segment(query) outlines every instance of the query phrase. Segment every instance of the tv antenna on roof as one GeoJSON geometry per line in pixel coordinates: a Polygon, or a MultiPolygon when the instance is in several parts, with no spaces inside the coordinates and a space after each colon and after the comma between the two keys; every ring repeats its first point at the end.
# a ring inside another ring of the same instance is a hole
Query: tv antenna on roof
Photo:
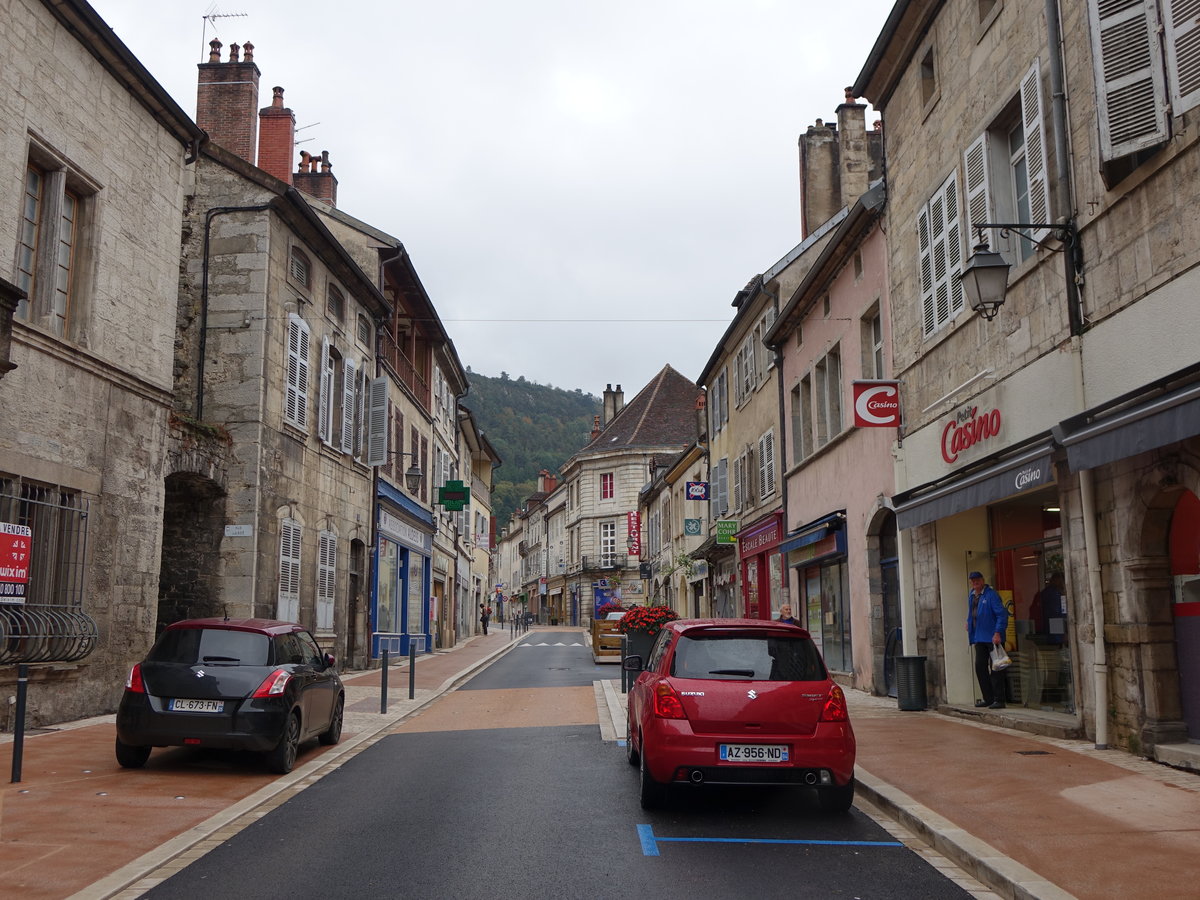
{"type": "Polygon", "coordinates": [[[243,17],[248,17],[249,13],[221,13],[215,4],[210,7],[210,11],[203,16],[201,59],[202,62],[206,60],[209,50],[207,42],[207,29],[209,22],[224,18],[243,17]]]}

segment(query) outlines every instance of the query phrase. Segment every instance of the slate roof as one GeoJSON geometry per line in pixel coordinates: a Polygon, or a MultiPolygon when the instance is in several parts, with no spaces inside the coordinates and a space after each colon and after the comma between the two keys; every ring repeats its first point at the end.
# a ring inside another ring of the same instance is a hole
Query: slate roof
{"type": "Polygon", "coordinates": [[[661,447],[678,447],[681,451],[697,439],[696,403],[701,391],[696,384],[667,364],[620,412],[598,436],[575,455],[592,452],[661,447]]]}

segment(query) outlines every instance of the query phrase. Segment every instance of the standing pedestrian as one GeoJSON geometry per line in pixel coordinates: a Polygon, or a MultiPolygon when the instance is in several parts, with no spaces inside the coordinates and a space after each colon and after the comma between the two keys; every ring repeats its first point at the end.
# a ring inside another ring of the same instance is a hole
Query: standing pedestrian
{"type": "Polygon", "coordinates": [[[480,621],[483,633],[486,637],[488,633],[488,627],[490,615],[490,608],[485,606],[483,603],[479,603],[480,617],[480,621]]]}
{"type": "Polygon", "coordinates": [[[779,617],[777,621],[790,624],[797,624],[792,611],[792,607],[788,604],[784,604],[780,609],[779,617]]]}
{"type": "Polygon", "coordinates": [[[990,655],[994,646],[1003,646],[1008,620],[1008,611],[998,593],[986,582],[981,572],[974,571],[969,574],[968,614],[966,626],[969,638],[974,648],[976,677],[984,699],[975,702],[976,707],[1000,709],[1005,707],[1004,695],[1005,675],[1004,670],[992,671],[990,664],[990,655]]]}

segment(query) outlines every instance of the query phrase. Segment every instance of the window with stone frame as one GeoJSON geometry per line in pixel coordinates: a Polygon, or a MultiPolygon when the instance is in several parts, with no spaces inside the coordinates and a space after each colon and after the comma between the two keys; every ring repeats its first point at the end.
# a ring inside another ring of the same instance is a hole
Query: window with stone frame
{"type": "Polygon", "coordinates": [[[289,257],[288,278],[297,286],[307,291],[311,288],[312,274],[312,266],[308,255],[299,247],[293,245],[290,250],[289,257]]]}
{"type": "Polygon", "coordinates": [[[327,285],[326,306],[326,312],[328,316],[336,322],[340,324],[344,322],[346,305],[345,296],[341,289],[331,282],[327,285]]]}
{"type": "Polygon", "coordinates": [[[94,242],[92,222],[95,198],[98,190],[88,178],[58,159],[50,151],[33,144],[29,150],[22,193],[21,214],[17,239],[15,284],[26,292],[27,298],[19,303],[14,317],[44,329],[63,339],[79,340],[83,339],[86,302],[90,287],[89,274],[94,242]]]}
{"type": "MultiPolygon", "coordinates": [[[[964,154],[966,194],[967,237],[974,242],[977,234],[972,227],[982,223],[1015,223],[1050,224],[1048,169],[1039,60],[1035,60],[1021,80],[1019,91],[1000,114],[969,146],[964,154]]],[[[1013,266],[1033,256],[1035,245],[1050,235],[1050,229],[1042,228],[1007,233],[987,230],[982,237],[1013,266]]]]}
{"type": "Polygon", "coordinates": [[[615,479],[613,473],[602,473],[600,476],[600,500],[613,499],[615,495],[615,479]]]}
{"type": "Polygon", "coordinates": [[[885,378],[884,346],[882,316],[878,302],[860,321],[860,328],[862,356],[862,377],[866,380],[877,380],[885,378]]]}
{"type": "Polygon", "coordinates": [[[617,527],[615,522],[607,521],[599,524],[600,558],[600,566],[605,567],[611,567],[616,565],[616,535],[617,527]]]}

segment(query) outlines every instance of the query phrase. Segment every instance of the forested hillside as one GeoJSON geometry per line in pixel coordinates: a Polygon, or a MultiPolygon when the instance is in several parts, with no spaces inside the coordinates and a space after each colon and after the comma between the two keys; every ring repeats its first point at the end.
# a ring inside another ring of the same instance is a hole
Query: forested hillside
{"type": "Polygon", "coordinates": [[[493,509],[499,528],[506,524],[511,513],[536,489],[538,472],[544,469],[557,475],[559,467],[590,440],[593,417],[601,412],[601,399],[577,389],[572,391],[528,381],[522,375],[514,379],[504,372],[493,378],[468,370],[470,389],[463,403],[473,414],[477,423],[502,459],[502,466],[495,471],[493,509]]]}

